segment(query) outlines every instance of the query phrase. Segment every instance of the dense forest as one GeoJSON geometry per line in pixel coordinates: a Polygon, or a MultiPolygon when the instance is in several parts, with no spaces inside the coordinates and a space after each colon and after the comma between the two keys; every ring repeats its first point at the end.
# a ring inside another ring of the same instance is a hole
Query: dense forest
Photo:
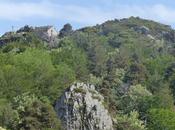
{"type": "MultiPolygon", "coordinates": [[[[175,31],[170,26],[161,24],[156,22],[135,17],[131,17],[126,19],[108,21],[100,25],[82,28],[78,30],[73,30],[70,24],[66,24],[60,31],[58,36],[48,41],[44,40],[33,32],[28,25],[24,27],[25,31],[25,35],[18,35],[12,32],[7,35],[3,35],[0,39],[0,127],[9,130],[64,130],[63,126],[56,114],[54,108],[56,100],[61,96],[68,87],[76,82],[81,82],[94,84],[98,92],[103,95],[105,100],[104,104],[112,117],[114,130],[175,130],[175,113],[174,109],[175,95],[175,31]]],[[[17,30],[18,34],[22,31],[17,30]]]]}

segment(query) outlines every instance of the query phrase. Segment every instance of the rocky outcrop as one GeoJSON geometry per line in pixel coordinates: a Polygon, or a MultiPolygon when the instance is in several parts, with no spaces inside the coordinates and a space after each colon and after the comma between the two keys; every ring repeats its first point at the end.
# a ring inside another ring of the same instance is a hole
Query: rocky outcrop
{"type": "Polygon", "coordinates": [[[39,40],[44,41],[44,43],[50,47],[57,47],[57,46],[59,42],[58,34],[59,34],[53,26],[47,26],[35,27],[31,27],[27,25],[14,32],[8,32],[1,36],[3,37],[0,37],[0,46],[2,46],[10,43],[15,42],[21,41],[30,42],[32,38],[37,38],[39,40]]]}
{"type": "Polygon", "coordinates": [[[67,90],[65,92],[61,97],[56,103],[55,109],[59,118],[60,118],[66,130],[113,130],[112,120],[107,110],[104,106],[103,103],[104,98],[96,91],[94,86],[89,84],[79,83],[77,83],[73,85],[67,90]]]}
{"type": "Polygon", "coordinates": [[[61,29],[59,33],[59,37],[62,38],[69,35],[73,32],[71,24],[67,23],[69,24],[65,24],[63,28],[61,29]]]}
{"type": "Polygon", "coordinates": [[[173,31],[166,32],[164,31],[160,34],[162,34],[161,38],[162,36],[166,41],[175,43],[175,32],[173,31]]]}
{"type": "Polygon", "coordinates": [[[16,33],[23,33],[32,32],[34,30],[33,27],[31,27],[27,25],[25,25],[25,26],[16,31],[16,33]]]}
{"type": "Polygon", "coordinates": [[[139,33],[141,34],[148,35],[150,31],[148,27],[144,26],[137,26],[133,28],[135,29],[134,30],[139,33]]]}

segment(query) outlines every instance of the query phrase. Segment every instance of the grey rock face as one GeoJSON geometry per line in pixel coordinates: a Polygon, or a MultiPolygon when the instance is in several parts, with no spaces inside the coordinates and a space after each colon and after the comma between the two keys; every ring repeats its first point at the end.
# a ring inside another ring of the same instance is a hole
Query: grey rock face
{"type": "Polygon", "coordinates": [[[103,103],[104,98],[96,91],[94,86],[89,84],[79,83],[75,83],[77,84],[72,85],[56,103],[56,104],[55,108],[58,116],[62,121],[64,125],[66,130],[113,130],[113,125],[112,120],[107,110],[104,106],[103,103]]]}
{"type": "Polygon", "coordinates": [[[142,34],[147,35],[148,35],[150,30],[148,30],[150,29],[145,26],[141,26],[141,27],[138,26],[134,28],[135,31],[142,34]]]}
{"type": "Polygon", "coordinates": [[[175,32],[173,31],[165,32],[164,30],[162,33],[162,37],[166,40],[170,42],[173,42],[174,44],[175,40],[175,32]]]}

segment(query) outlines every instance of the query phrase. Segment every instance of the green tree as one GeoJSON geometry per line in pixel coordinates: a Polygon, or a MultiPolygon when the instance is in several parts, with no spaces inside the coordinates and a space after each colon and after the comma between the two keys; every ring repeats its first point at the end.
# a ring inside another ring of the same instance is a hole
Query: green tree
{"type": "Polygon", "coordinates": [[[28,93],[27,93],[22,94],[22,95],[15,97],[12,103],[12,108],[17,111],[17,112],[19,116],[19,121],[15,123],[17,124],[11,129],[18,130],[33,130],[44,129],[61,130],[61,126],[60,123],[52,106],[46,103],[41,102],[37,97],[33,95],[28,93]]]}
{"type": "Polygon", "coordinates": [[[124,113],[128,113],[132,111],[134,109],[138,111],[140,110],[140,103],[142,103],[145,98],[148,99],[153,96],[152,95],[145,87],[144,87],[138,84],[139,85],[130,86],[129,90],[124,94],[120,96],[118,102],[118,106],[119,110],[123,111],[124,113]]]}
{"type": "Polygon", "coordinates": [[[132,63],[134,64],[131,64],[127,72],[126,71],[125,80],[124,78],[125,82],[127,82],[133,84],[137,84],[142,83],[146,80],[147,76],[147,72],[145,66],[142,64],[136,63],[132,63]]]}
{"type": "Polygon", "coordinates": [[[151,109],[148,114],[149,118],[148,123],[148,128],[151,130],[174,130],[175,128],[175,112],[173,110],[167,109],[151,109]]]}
{"type": "Polygon", "coordinates": [[[146,130],[146,128],[143,121],[142,121],[138,119],[139,117],[139,115],[137,111],[133,111],[128,115],[117,115],[116,118],[116,122],[115,126],[117,130],[146,130]]]}
{"type": "Polygon", "coordinates": [[[76,75],[76,79],[79,80],[86,81],[88,76],[86,75],[88,75],[87,64],[88,64],[86,55],[82,50],[75,47],[76,46],[71,44],[73,44],[70,40],[66,39],[65,38],[62,44],[64,45],[60,45],[63,47],[61,47],[57,50],[53,50],[51,53],[51,57],[52,59],[53,65],[66,64],[74,71],[76,75]]]}

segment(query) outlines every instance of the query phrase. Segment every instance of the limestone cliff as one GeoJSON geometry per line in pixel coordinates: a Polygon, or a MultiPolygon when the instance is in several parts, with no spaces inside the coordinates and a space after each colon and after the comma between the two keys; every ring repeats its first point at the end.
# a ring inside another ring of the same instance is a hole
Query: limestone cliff
{"type": "Polygon", "coordinates": [[[79,83],[77,83],[73,85],[67,90],[65,92],[57,102],[55,107],[58,117],[61,119],[66,130],[113,130],[112,120],[107,110],[104,106],[103,103],[104,98],[96,91],[94,86],[89,84],[79,83]]]}

